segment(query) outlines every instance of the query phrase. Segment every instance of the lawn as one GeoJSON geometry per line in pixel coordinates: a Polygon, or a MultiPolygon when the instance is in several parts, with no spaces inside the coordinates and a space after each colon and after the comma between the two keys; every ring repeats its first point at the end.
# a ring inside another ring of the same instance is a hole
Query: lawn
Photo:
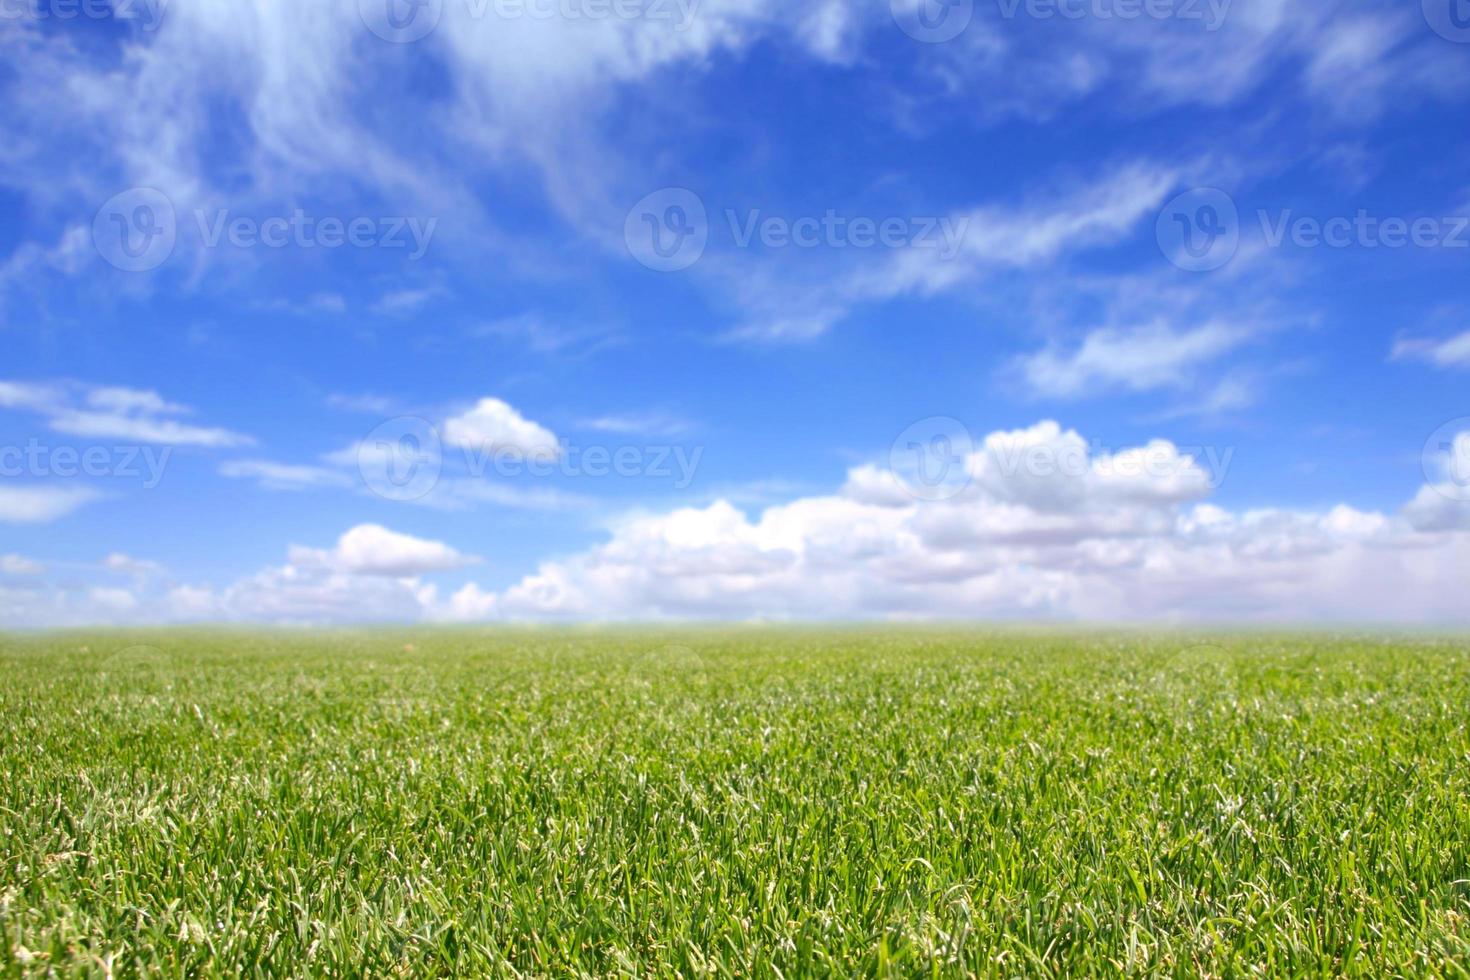
{"type": "Polygon", "coordinates": [[[1470,640],[1423,636],[752,628],[713,631],[581,630],[101,633],[0,636],[0,973],[698,976],[1455,975],[1470,968],[1470,640]]]}

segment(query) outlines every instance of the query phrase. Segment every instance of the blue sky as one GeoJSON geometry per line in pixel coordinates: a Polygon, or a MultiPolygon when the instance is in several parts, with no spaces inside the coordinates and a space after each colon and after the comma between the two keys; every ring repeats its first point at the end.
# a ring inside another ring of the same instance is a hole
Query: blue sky
{"type": "Polygon", "coordinates": [[[380,0],[239,4],[198,0],[12,0],[0,9],[0,162],[0,625],[27,626],[105,622],[938,617],[1063,620],[1448,622],[1467,618],[1457,585],[1470,568],[1470,229],[1470,13],[1462,0],[1391,3],[986,0],[776,3],[765,0],[380,0]]]}

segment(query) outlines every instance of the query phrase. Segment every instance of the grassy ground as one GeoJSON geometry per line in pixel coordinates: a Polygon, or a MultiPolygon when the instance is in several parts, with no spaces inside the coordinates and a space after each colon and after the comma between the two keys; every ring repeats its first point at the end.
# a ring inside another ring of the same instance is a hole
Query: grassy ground
{"type": "Polygon", "coordinates": [[[0,972],[205,974],[850,975],[1458,975],[1470,969],[1470,649],[1466,640],[1330,637],[754,630],[723,632],[172,633],[0,638],[0,972]]]}

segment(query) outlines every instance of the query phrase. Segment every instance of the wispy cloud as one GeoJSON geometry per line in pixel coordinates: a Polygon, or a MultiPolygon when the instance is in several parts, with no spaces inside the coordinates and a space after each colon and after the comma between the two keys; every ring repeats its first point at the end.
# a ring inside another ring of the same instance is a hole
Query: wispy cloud
{"type": "Polygon", "coordinates": [[[80,507],[101,497],[100,493],[85,487],[46,485],[23,486],[17,485],[0,486],[0,523],[25,524],[48,523],[68,515],[80,507]]]}
{"type": "Polygon", "coordinates": [[[693,424],[687,420],[674,415],[654,412],[629,414],[607,415],[582,420],[581,426],[592,431],[616,435],[671,438],[687,434],[693,430],[693,424]]]}
{"type": "Polygon", "coordinates": [[[93,439],[113,439],[152,444],[221,448],[247,445],[254,441],[250,437],[222,428],[193,425],[180,421],[177,416],[190,414],[190,409],[167,401],[154,391],[112,386],[0,382],[0,406],[43,414],[49,429],[62,434],[93,439]]]}
{"type": "Polygon", "coordinates": [[[1129,329],[1098,329],[1088,334],[1073,348],[1051,347],[1020,358],[1018,366],[1027,385],[1038,395],[1061,398],[1095,396],[1118,390],[1141,391],[1183,387],[1193,381],[1195,369],[1244,343],[1250,332],[1232,323],[1213,322],[1182,330],[1160,322],[1129,329]]]}
{"type": "Polygon", "coordinates": [[[753,262],[721,258],[718,272],[744,311],[744,321],[727,335],[727,339],[762,342],[805,341],[821,336],[858,306],[908,295],[931,296],[977,285],[1002,273],[1048,267],[1075,253],[1119,242],[1152,217],[1180,177],[1174,167],[1152,162],[1130,162],[1094,177],[1040,194],[1023,203],[987,204],[951,214],[942,219],[958,236],[952,251],[911,244],[878,254],[826,249],[800,257],[807,267],[789,262],[752,268],[753,262]],[[845,256],[834,268],[830,251],[845,256]]]}
{"type": "Polygon", "coordinates": [[[1470,329],[1463,333],[1445,338],[1432,339],[1422,338],[1402,338],[1395,343],[1391,355],[1393,359],[1422,361],[1441,368],[1457,368],[1470,367],[1470,329]]]}
{"type": "Polygon", "coordinates": [[[253,480],[265,489],[289,491],[330,488],[337,489],[351,488],[353,480],[344,473],[328,468],[309,465],[294,465],[261,460],[239,460],[225,462],[219,468],[220,474],[228,478],[253,480]]]}

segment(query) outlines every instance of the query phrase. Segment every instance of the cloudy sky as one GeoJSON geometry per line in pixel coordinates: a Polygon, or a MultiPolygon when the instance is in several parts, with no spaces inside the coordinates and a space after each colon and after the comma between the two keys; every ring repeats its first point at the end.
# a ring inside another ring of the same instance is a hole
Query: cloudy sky
{"type": "Polygon", "coordinates": [[[1071,621],[1465,623],[1470,552],[1470,21],[1462,0],[813,0],[0,0],[0,626],[199,621],[960,618],[1071,621]]]}

